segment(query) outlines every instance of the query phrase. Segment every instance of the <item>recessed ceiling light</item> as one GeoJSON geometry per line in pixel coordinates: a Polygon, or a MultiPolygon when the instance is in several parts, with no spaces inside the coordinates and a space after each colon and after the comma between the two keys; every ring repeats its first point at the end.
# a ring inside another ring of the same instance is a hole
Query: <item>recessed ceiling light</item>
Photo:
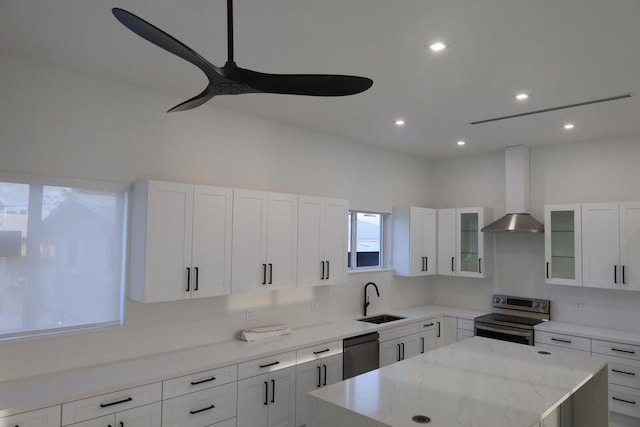
{"type": "Polygon", "coordinates": [[[461,140],[462,141],[458,141],[457,144],[458,146],[462,146],[466,145],[466,142],[461,140]]]}
{"type": "Polygon", "coordinates": [[[522,101],[523,101],[529,98],[529,95],[526,93],[518,93],[515,97],[517,100],[522,101]]]}
{"type": "Polygon", "coordinates": [[[395,121],[395,123],[397,126],[401,126],[405,125],[406,122],[402,119],[399,119],[395,121]]]}
{"type": "Polygon", "coordinates": [[[568,123],[564,125],[564,129],[570,130],[574,128],[575,127],[574,124],[570,123],[568,123]]]}
{"type": "Polygon", "coordinates": [[[430,49],[435,52],[438,52],[443,50],[447,47],[446,46],[444,43],[440,42],[436,42],[430,45],[430,49]]]}

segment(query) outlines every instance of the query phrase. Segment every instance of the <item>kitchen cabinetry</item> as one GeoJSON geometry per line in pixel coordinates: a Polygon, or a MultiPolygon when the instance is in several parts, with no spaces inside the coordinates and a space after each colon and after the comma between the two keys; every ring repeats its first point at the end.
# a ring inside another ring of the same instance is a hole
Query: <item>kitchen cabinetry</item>
{"type": "Polygon", "coordinates": [[[419,327],[420,353],[425,353],[438,348],[444,345],[444,328],[442,316],[437,318],[428,319],[421,322],[419,327]]]}
{"type": "Polygon", "coordinates": [[[61,406],[60,405],[51,407],[6,417],[0,417],[0,427],[60,427],[61,406]]]}
{"type": "Polygon", "coordinates": [[[225,188],[155,181],[137,181],[134,185],[132,215],[130,298],[142,302],[158,302],[230,294],[231,270],[232,190],[225,188]]]}
{"type": "Polygon", "coordinates": [[[483,278],[490,277],[492,273],[491,251],[488,245],[489,241],[481,231],[482,227],[488,224],[492,219],[492,210],[488,208],[474,208],[438,209],[437,243],[438,251],[438,274],[445,275],[452,275],[466,277],[483,278]]]}
{"type": "Polygon", "coordinates": [[[632,290],[640,290],[640,262],[640,203],[636,202],[626,203],[599,203],[582,205],[583,239],[583,286],[588,287],[608,288],[632,290]]]}
{"type": "Polygon", "coordinates": [[[71,425],[70,427],[157,427],[161,427],[161,409],[162,407],[160,402],[151,404],[108,415],[71,425]]]}
{"type": "Polygon", "coordinates": [[[582,219],[581,205],[577,204],[569,205],[546,205],[544,217],[545,223],[545,282],[549,284],[570,285],[582,285],[582,219]]]}
{"type": "Polygon", "coordinates": [[[298,199],[297,195],[234,189],[233,210],[232,276],[232,294],[296,287],[298,210],[298,199]]]}
{"type": "Polygon", "coordinates": [[[379,363],[380,368],[420,354],[421,348],[421,341],[418,334],[419,330],[419,323],[415,323],[407,325],[380,331],[379,363]]]}
{"type": "Polygon", "coordinates": [[[475,333],[474,326],[474,321],[467,319],[457,319],[457,341],[461,341],[465,339],[473,337],[475,333]]]}
{"type": "Polygon", "coordinates": [[[238,400],[237,427],[275,427],[288,426],[293,427],[295,422],[295,366],[267,373],[238,381],[238,400]]]}
{"type": "Polygon", "coordinates": [[[394,207],[392,215],[393,229],[393,266],[396,274],[402,276],[422,276],[436,274],[436,246],[437,238],[436,233],[437,211],[433,209],[414,207],[394,207]]]}
{"type": "Polygon", "coordinates": [[[552,350],[559,350],[567,352],[571,352],[581,354],[590,354],[591,350],[591,340],[587,338],[563,334],[535,331],[535,347],[548,348],[552,350]]]}
{"type": "Polygon", "coordinates": [[[298,234],[298,258],[297,275],[299,287],[346,283],[347,277],[348,202],[344,200],[305,196],[299,196],[298,234]]]}

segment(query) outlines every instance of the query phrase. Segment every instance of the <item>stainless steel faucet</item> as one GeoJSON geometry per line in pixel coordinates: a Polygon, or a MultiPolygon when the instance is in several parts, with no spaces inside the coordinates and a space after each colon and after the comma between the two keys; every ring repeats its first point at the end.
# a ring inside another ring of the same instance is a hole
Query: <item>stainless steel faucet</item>
{"type": "Polygon", "coordinates": [[[367,315],[367,308],[370,304],[369,299],[367,295],[367,289],[369,285],[373,285],[375,289],[377,296],[380,297],[380,294],[378,288],[376,284],[372,282],[369,282],[365,284],[364,289],[364,297],[363,312],[363,316],[366,317],[367,315]]]}

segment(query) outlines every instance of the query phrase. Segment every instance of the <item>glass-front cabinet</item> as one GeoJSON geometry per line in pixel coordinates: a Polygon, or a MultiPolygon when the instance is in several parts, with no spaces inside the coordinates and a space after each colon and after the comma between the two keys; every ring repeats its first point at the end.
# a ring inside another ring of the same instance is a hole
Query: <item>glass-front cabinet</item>
{"type": "Polygon", "coordinates": [[[566,205],[545,205],[545,273],[546,283],[552,284],[582,286],[582,257],[581,248],[582,244],[581,233],[581,204],[570,204],[566,205]]]}
{"type": "Polygon", "coordinates": [[[457,227],[456,232],[457,236],[456,243],[457,250],[456,257],[456,275],[460,276],[481,278],[490,276],[491,261],[486,258],[491,253],[486,248],[486,240],[490,236],[486,236],[480,230],[491,221],[490,209],[484,208],[456,208],[457,219],[456,223],[457,227]]]}

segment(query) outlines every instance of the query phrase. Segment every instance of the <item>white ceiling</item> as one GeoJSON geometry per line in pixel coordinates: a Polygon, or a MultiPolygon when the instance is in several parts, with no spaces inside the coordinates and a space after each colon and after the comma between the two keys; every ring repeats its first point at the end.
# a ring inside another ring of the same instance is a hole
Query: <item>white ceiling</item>
{"type": "MultiPolygon", "coordinates": [[[[494,150],[516,144],[535,145],[640,133],[640,0],[235,0],[235,59],[239,66],[265,72],[282,73],[328,73],[361,75],[374,79],[374,87],[361,94],[337,99],[265,94],[215,97],[210,104],[324,132],[332,135],[431,158],[494,150]],[[471,127],[468,122],[628,93],[639,94],[629,99],[471,127]],[[436,55],[427,46],[436,40],[444,41],[449,49],[436,55]],[[530,92],[531,98],[523,104],[512,98],[519,91],[530,92]],[[399,129],[392,122],[401,116],[408,124],[399,129]],[[561,127],[567,121],[577,125],[570,133],[561,127]],[[462,138],[469,143],[463,149],[454,144],[462,138]]],[[[183,41],[215,65],[222,66],[226,59],[226,0],[0,0],[0,53],[46,63],[186,99],[202,91],[207,81],[197,68],[143,40],[121,25],[109,12],[112,7],[122,7],[138,15],[183,41]]],[[[174,105],[157,105],[160,112],[174,105]]]]}

